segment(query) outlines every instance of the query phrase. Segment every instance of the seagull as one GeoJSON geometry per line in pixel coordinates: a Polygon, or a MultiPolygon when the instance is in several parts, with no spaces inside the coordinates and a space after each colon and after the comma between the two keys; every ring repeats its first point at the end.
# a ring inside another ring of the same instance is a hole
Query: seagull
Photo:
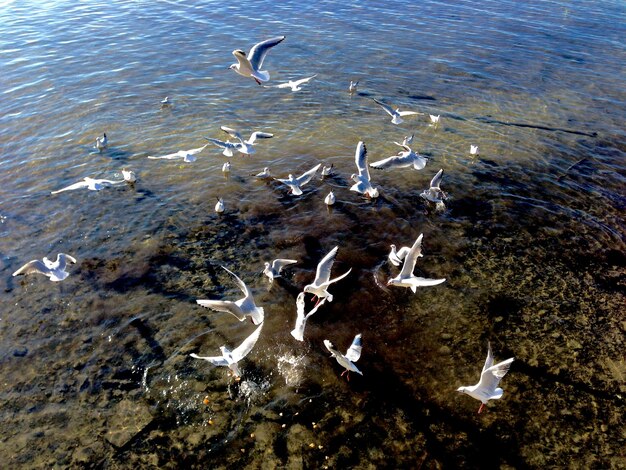
{"type": "Polygon", "coordinates": [[[287,259],[274,259],[271,264],[269,262],[265,262],[265,268],[263,272],[270,280],[271,284],[275,278],[281,277],[281,272],[283,268],[289,265],[297,263],[297,260],[287,259]]]}
{"type": "Polygon", "coordinates": [[[493,365],[494,359],[490,343],[488,343],[488,354],[482,370],[479,382],[475,385],[471,386],[462,386],[457,389],[458,392],[464,393],[482,402],[477,413],[481,413],[484,406],[491,399],[501,399],[504,390],[498,387],[499,382],[507,373],[514,358],[510,358],[497,364],[493,365]]]}
{"type": "Polygon", "coordinates": [[[223,199],[218,197],[217,200],[218,201],[215,206],[215,212],[219,214],[223,213],[225,209],[223,199]]]}
{"type": "Polygon", "coordinates": [[[392,118],[391,122],[396,125],[401,123],[404,121],[400,116],[414,115],[421,114],[413,111],[400,111],[398,107],[395,111],[389,106],[375,99],[373,100],[386,111],[392,118]]]}
{"type": "Polygon", "coordinates": [[[415,152],[407,145],[401,145],[404,150],[393,156],[385,159],[370,163],[370,167],[378,169],[401,168],[413,166],[414,169],[419,170],[423,169],[427,162],[427,158],[420,155],[415,152]]]}
{"type": "Polygon", "coordinates": [[[97,179],[86,177],[83,180],[61,189],[53,191],[51,191],[51,194],[57,194],[61,192],[85,188],[92,190],[98,191],[103,189],[106,187],[117,184],[124,183],[126,179],[117,181],[102,179],[97,179]]]}
{"type": "Polygon", "coordinates": [[[404,287],[409,287],[414,293],[417,291],[417,287],[428,286],[434,286],[443,283],[447,279],[428,279],[415,276],[413,272],[418,257],[422,257],[421,246],[423,234],[420,234],[406,256],[400,274],[394,278],[391,278],[386,285],[394,285],[404,287]]]}
{"type": "Polygon", "coordinates": [[[315,280],[312,283],[304,287],[304,292],[314,294],[314,298],[318,297],[318,304],[322,299],[327,298],[330,303],[333,299],[333,295],[328,292],[328,287],[332,284],[344,278],[350,273],[352,268],[349,269],[346,273],[331,280],[330,277],[332,267],[338,250],[338,246],[336,246],[318,263],[315,280]]]}
{"type": "Polygon", "coordinates": [[[305,315],[305,292],[300,292],[296,300],[297,314],[296,323],[294,329],[290,333],[295,339],[299,341],[303,341],[303,335],[306,323],[309,317],[316,313],[319,308],[325,303],[326,299],[322,299],[310,312],[305,315]]]}
{"type": "Polygon", "coordinates": [[[196,161],[196,155],[203,151],[209,144],[205,144],[205,145],[199,148],[192,149],[188,150],[181,150],[175,153],[157,157],[153,156],[148,156],[147,159],[163,159],[170,160],[174,159],[181,158],[184,162],[189,163],[196,161]]]}
{"type": "Polygon", "coordinates": [[[131,170],[122,169],[122,173],[124,181],[131,184],[136,182],[137,180],[136,173],[131,170]]]}
{"type": "Polygon", "coordinates": [[[350,81],[350,83],[348,89],[349,93],[352,94],[356,92],[359,81],[350,81]]]}
{"type": "Polygon", "coordinates": [[[97,137],[95,143],[94,148],[98,149],[99,153],[107,147],[108,143],[108,139],[105,132],[102,137],[97,137]]]}
{"type": "Polygon", "coordinates": [[[228,140],[224,142],[220,140],[212,138],[205,138],[205,139],[219,147],[223,148],[222,154],[227,157],[232,157],[234,153],[233,154],[233,150],[237,150],[241,145],[240,143],[232,143],[228,140]]]}
{"type": "Polygon", "coordinates": [[[367,161],[367,150],[365,145],[361,140],[357,145],[355,156],[355,162],[358,170],[358,174],[352,174],[351,179],[356,183],[351,186],[350,190],[363,194],[371,198],[375,198],[379,196],[379,192],[377,188],[372,187],[370,180],[370,176],[367,161]]]}
{"type": "Polygon", "coordinates": [[[332,357],[334,357],[340,365],[346,369],[341,375],[347,374],[347,380],[349,380],[349,372],[353,371],[363,376],[362,372],[358,369],[354,363],[357,362],[361,355],[362,348],[361,339],[361,335],[360,333],[355,336],[351,345],[348,349],[345,355],[336,350],[333,345],[329,340],[324,340],[324,344],[330,352],[332,357]]]}
{"type": "Polygon", "coordinates": [[[300,176],[295,178],[292,174],[289,174],[287,179],[275,179],[278,181],[288,186],[289,186],[292,195],[299,195],[303,194],[301,188],[311,180],[316,173],[319,168],[320,168],[321,164],[319,164],[307,171],[300,176]]]}
{"type": "Polygon", "coordinates": [[[412,136],[405,136],[402,142],[403,143],[396,142],[394,141],[395,144],[401,147],[409,146],[412,142],[414,137],[414,134],[410,135],[412,136]]]}
{"type": "Polygon", "coordinates": [[[323,166],[321,172],[321,176],[324,177],[332,175],[334,163],[329,166],[323,166]]]}
{"type": "Polygon", "coordinates": [[[210,308],[216,311],[229,313],[233,315],[240,321],[244,321],[246,317],[251,317],[252,322],[257,325],[263,322],[264,318],[264,308],[256,306],[252,294],[243,281],[235,274],[223,266],[221,267],[234,277],[240,289],[242,290],[244,297],[234,302],[230,301],[214,300],[197,300],[198,304],[204,307],[210,308]]]}
{"type": "Polygon", "coordinates": [[[229,368],[236,377],[240,377],[241,373],[238,367],[238,362],[240,361],[249,354],[258,340],[263,324],[261,323],[250,336],[245,339],[240,346],[231,351],[225,345],[220,347],[222,355],[213,357],[200,356],[192,352],[190,356],[196,359],[202,359],[207,361],[216,366],[225,366],[229,368]]]}
{"type": "Polygon", "coordinates": [[[432,179],[430,183],[430,188],[424,191],[419,195],[423,198],[428,201],[436,203],[442,203],[447,197],[446,193],[440,189],[440,185],[442,178],[444,170],[440,169],[437,173],[432,179]]]}
{"type": "Polygon", "coordinates": [[[269,167],[265,167],[262,172],[256,174],[255,176],[258,178],[271,178],[271,173],[269,167]]]}
{"type": "Polygon", "coordinates": [[[76,259],[69,255],[62,253],[58,253],[56,261],[53,262],[44,256],[43,261],[35,260],[30,261],[13,273],[12,276],[24,275],[28,274],[37,273],[43,274],[48,277],[54,282],[58,282],[63,280],[69,276],[69,274],[66,270],[67,261],[72,263],[76,263],[76,259]]]}
{"type": "Polygon", "coordinates": [[[287,82],[272,86],[267,86],[265,87],[285,88],[291,88],[291,91],[294,92],[302,90],[301,85],[309,81],[317,76],[317,74],[306,78],[295,80],[290,80],[287,82]]]}
{"type": "Polygon", "coordinates": [[[479,150],[478,146],[474,145],[470,145],[470,154],[473,155],[477,155],[479,154],[479,150]]]}
{"type": "Polygon", "coordinates": [[[336,200],[336,198],[333,192],[331,190],[328,195],[325,197],[324,201],[326,205],[331,206],[335,204],[336,200]]]}
{"type": "Polygon", "coordinates": [[[234,148],[238,150],[241,154],[249,155],[255,153],[255,149],[253,147],[255,143],[257,138],[272,138],[273,134],[269,133],[256,131],[252,133],[248,139],[244,141],[240,133],[236,130],[225,126],[221,126],[221,130],[227,133],[232,137],[239,140],[239,142],[234,144],[234,148]]]}
{"type": "Polygon", "coordinates": [[[229,162],[225,162],[222,167],[222,172],[225,173],[229,173],[231,169],[231,163],[229,162]]]}
{"type": "Polygon", "coordinates": [[[161,107],[169,107],[171,105],[171,101],[170,101],[168,96],[167,96],[159,103],[161,103],[161,107]]]}
{"type": "MultiPolygon", "coordinates": [[[[410,248],[405,246],[397,250],[395,244],[390,244],[391,250],[388,256],[389,261],[395,266],[400,266],[408,253],[410,252],[410,248]]],[[[422,256],[421,254],[418,256],[422,256]]]]}
{"type": "Polygon", "coordinates": [[[440,115],[435,115],[429,114],[430,122],[431,120],[431,125],[433,125],[433,126],[438,124],[440,120],[440,115]]]}
{"type": "Polygon", "coordinates": [[[238,62],[236,64],[232,64],[229,68],[233,70],[240,75],[253,78],[259,85],[263,82],[269,81],[270,77],[269,72],[260,70],[266,55],[270,49],[284,40],[286,36],[279,36],[261,42],[253,46],[248,55],[243,51],[238,49],[232,52],[238,62]]]}

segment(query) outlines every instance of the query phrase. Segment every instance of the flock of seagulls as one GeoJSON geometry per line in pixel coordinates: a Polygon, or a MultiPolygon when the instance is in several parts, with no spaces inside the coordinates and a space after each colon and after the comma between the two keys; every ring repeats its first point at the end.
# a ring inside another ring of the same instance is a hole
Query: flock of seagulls
{"type": "MultiPolygon", "coordinates": [[[[202,356],[192,353],[191,358],[204,360],[216,366],[227,366],[237,378],[242,375],[238,363],[252,351],[260,336],[265,318],[264,308],[257,305],[252,292],[236,274],[221,266],[232,277],[244,296],[236,300],[216,299],[197,299],[197,305],[219,312],[229,313],[241,322],[249,319],[257,328],[237,347],[231,351],[226,345],[220,347],[221,356],[202,356]]],[[[291,334],[297,341],[304,341],[304,332],[307,320],[328,302],[333,302],[333,295],[329,291],[332,286],[348,276],[353,268],[331,279],[332,269],[339,247],[335,246],[318,263],[314,279],[301,290],[296,299],[296,322],[291,334]],[[315,305],[306,313],[306,294],[311,295],[315,305]]],[[[402,150],[396,155],[368,164],[367,150],[363,141],[358,142],[355,153],[356,172],[349,177],[353,183],[349,189],[371,199],[379,197],[380,192],[372,183],[369,168],[382,169],[412,168],[423,171],[429,160],[411,149],[413,135],[404,137],[402,143],[395,142],[402,150]]],[[[254,155],[257,140],[275,137],[269,132],[253,131],[246,140],[240,131],[222,125],[221,130],[230,136],[227,141],[206,137],[208,143],[200,147],[160,156],[147,156],[148,160],[181,160],[186,163],[194,162],[199,154],[211,143],[222,149],[222,154],[229,158],[237,152],[245,156],[254,155]]],[[[436,286],[445,282],[446,278],[430,279],[416,276],[414,272],[417,260],[422,257],[423,234],[420,234],[411,247],[403,246],[398,250],[393,243],[387,259],[395,267],[400,267],[400,272],[388,280],[387,285],[408,288],[415,294],[418,287],[436,286]]],[[[461,387],[457,390],[481,401],[480,413],[488,400],[500,398],[504,391],[497,385],[510,368],[513,357],[493,366],[493,353],[489,344],[487,358],[477,385],[461,387]]],[[[232,52],[237,61],[229,67],[238,74],[252,79],[260,85],[270,80],[270,73],[262,68],[264,60],[271,49],[285,40],[285,36],[278,36],[253,45],[248,54],[239,49],[232,52]]],[[[13,276],[36,273],[43,274],[55,282],[68,278],[67,263],[76,263],[76,258],[60,252],[55,260],[32,260],[14,272],[13,276]]],[[[349,371],[363,375],[355,363],[359,360],[362,350],[362,334],[358,333],[344,355],[328,339],[323,341],[325,347],[343,368],[349,381],[349,371]]],[[[322,166],[321,177],[328,177],[334,172],[333,165],[324,166],[320,163],[299,176],[289,174],[287,178],[275,178],[277,182],[284,184],[293,196],[303,195],[302,187],[308,184],[322,166]]],[[[113,185],[125,183],[133,184],[136,180],[135,172],[123,169],[123,180],[109,180],[86,177],[81,181],[52,192],[54,194],[84,188],[97,191],[113,185]]],[[[440,205],[447,199],[447,194],[440,188],[444,170],[440,169],[420,196],[425,200],[440,205]]],[[[270,286],[285,268],[298,262],[294,259],[277,259],[265,263],[263,273],[269,280],[270,286]]],[[[424,114],[414,111],[403,111],[373,99],[390,117],[393,124],[401,124],[406,116],[424,114]]],[[[280,84],[274,87],[298,91],[317,75],[280,84]]],[[[101,153],[108,145],[108,139],[105,133],[96,139],[94,147],[101,153]]],[[[336,202],[336,195],[331,190],[323,201],[330,207],[336,202]]],[[[225,209],[224,200],[218,197],[214,212],[223,213],[225,209]]],[[[256,177],[262,179],[273,178],[267,166],[256,177]]],[[[356,93],[359,81],[351,81],[348,88],[350,94],[356,93]]],[[[440,123],[440,115],[429,115],[432,126],[440,123]]],[[[172,105],[168,96],[161,101],[162,108],[172,105]]],[[[222,168],[223,173],[231,172],[231,164],[227,161],[222,168]]],[[[478,155],[478,147],[472,144],[469,154],[478,155]]]]}

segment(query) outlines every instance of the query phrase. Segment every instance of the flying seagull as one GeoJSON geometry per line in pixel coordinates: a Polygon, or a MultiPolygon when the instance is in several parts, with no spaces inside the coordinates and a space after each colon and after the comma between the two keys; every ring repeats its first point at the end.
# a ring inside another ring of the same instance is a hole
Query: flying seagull
{"type": "Polygon", "coordinates": [[[442,203],[447,197],[446,193],[440,189],[440,185],[443,175],[444,170],[440,169],[435,176],[431,180],[429,189],[423,191],[420,195],[425,200],[436,203],[442,203]]]}
{"type": "Polygon", "coordinates": [[[317,76],[317,74],[309,77],[296,80],[290,80],[287,82],[282,83],[277,85],[269,86],[266,85],[266,87],[273,87],[283,89],[290,88],[292,92],[301,91],[302,89],[301,85],[306,83],[317,76]]]}
{"type": "Polygon", "coordinates": [[[400,250],[397,249],[395,244],[390,244],[391,250],[388,256],[389,261],[395,266],[400,266],[408,253],[410,252],[410,248],[405,246],[400,248],[400,250]]]}
{"type": "Polygon", "coordinates": [[[289,174],[287,179],[275,179],[278,181],[288,186],[291,190],[291,194],[295,195],[299,195],[303,194],[301,187],[308,183],[314,176],[321,165],[321,163],[311,169],[307,171],[298,177],[295,177],[291,174],[289,174]]]}
{"type": "Polygon", "coordinates": [[[351,179],[355,182],[350,188],[350,190],[363,194],[371,198],[375,198],[379,196],[379,191],[371,185],[370,179],[370,175],[367,163],[367,150],[365,145],[361,140],[357,145],[355,156],[355,161],[358,173],[351,175],[351,179]]]}
{"type": "Polygon", "coordinates": [[[344,278],[350,273],[352,268],[349,269],[346,273],[331,280],[330,277],[333,264],[338,250],[338,246],[336,246],[318,263],[315,280],[312,283],[304,287],[304,292],[313,294],[313,296],[318,298],[318,305],[321,299],[327,298],[329,302],[332,302],[334,296],[327,291],[331,284],[336,282],[344,278]]]}
{"type": "Polygon", "coordinates": [[[25,275],[35,273],[39,273],[49,277],[51,281],[56,282],[62,281],[70,275],[66,270],[67,262],[76,263],[76,259],[69,255],[62,253],[58,253],[56,261],[52,261],[45,257],[41,260],[34,260],[30,261],[13,273],[12,276],[25,275]]]}
{"type": "Polygon", "coordinates": [[[352,343],[345,355],[336,350],[333,345],[329,340],[324,340],[324,344],[330,352],[332,357],[334,357],[341,366],[345,368],[341,375],[347,374],[347,380],[349,380],[349,372],[353,371],[363,376],[362,372],[358,369],[354,363],[357,362],[361,355],[362,348],[361,341],[361,334],[357,334],[354,338],[352,343]]]}
{"type": "Polygon", "coordinates": [[[378,169],[401,168],[412,166],[415,170],[420,170],[424,168],[427,162],[427,158],[420,155],[415,152],[407,145],[400,145],[404,150],[397,155],[389,157],[385,159],[371,163],[369,166],[378,169]]]}
{"type": "Polygon", "coordinates": [[[263,82],[269,81],[270,77],[269,72],[260,70],[266,55],[270,49],[284,40],[286,36],[279,36],[261,42],[253,46],[248,55],[243,51],[238,49],[232,52],[238,62],[228,67],[237,73],[243,76],[253,78],[259,85],[263,82]]]}
{"type": "Polygon", "coordinates": [[[477,413],[481,413],[484,406],[491,399],[501,399],[504,390],[498,387],[499,382],[507,373],[514,358],[510,358],[497,364],[493,365],[494,359],[490,343],[488,343],[488,354],[482,370],[479,382],[475,385],[471,386],[462,386],[457,389],[458,392],[464,393],[482,402],[477,413]]]}
{"type": "Polygon", "coordinates": [[[126,177],[122,180],[117,181],[104,179],[96,179],[89,177],[85,177],[83,180],[68,186],[59,190],[51,191],[51,194],[57,194],[62,192],[85,188],[91,190],[98,191],[110,186],[122,183],[126,181],[130,182],[131,181],[126,180],[126,177]]]}
{"type": "Polygon", "coordinates": [[[148,156],[147,159],[166,159],[164,160],[182,159],[184,162],[189,163],[196,161],[196,155],[203,151],[208,145],[207,143],[203,146],[198,148],[187,150],[181,150],[177,152],[170,154],[162,156],[154,157],[156,156],[148,156]]]}
{"type": "Polygon", "coordinates": [[[447,279],[428,279],[415,276],[413,272],[418,257],[422,257],[421,246],[423,234],[420,234],[406,256],[400,273],[396,277],[392,278],[388,281],[387,285],[393,285],[410,288],[415,294],[417,287],[428,286],[434,286],[443,283],[447,279]]]}
{"type": "MultiPolygon", "coordinates": [[[[232,137],[240,141],[234,144],[234,148],[244,155],[249,155],[255,153],[254,145],[256,141],[256,139],[261,138],[267,139],[268,138],[272,138],[274,135],[270,133],[257,131],[253,132],[247,140],[244,140],[240,132],[232,128],[225,126],[221,126],[221,130],[227,133],[232,137]]],[[[207,139],[209,140],[219,146],[215,140],[207,139]]]]}
{"type": "Polygon", "coordinates": [[[373,100],[380,106],[392,117],[391,122],[396,125],[401,123],[404,121],[400,116],[416,115],[421,113],[410,111],[402,111],[398,108],[394,109],[382,102],[375,99],[373,100]]]}
{"type": "Polygon", "coordinates": [[[269,262],[265,262],[265,268],[263,272],[270,280],[271,284],[275,278],[281,277],[281,272],[283,268],[289,265],[297,263],[297,260],[287,259],[274,259],[271,264],[269,262]]]}
{"type": "Polygon", "coordinates": [[[297,313],[296,323],[294,329],[290,333],[295,339],[299,341],[303,341],[303,335],[306,323],[309,317],[316,313],[319,308],[325,303],[326,299],[322,299],[311,311],[305,314],[305,294],[306,293],[302,292],[298,294],[296,301],[297,313]]]}

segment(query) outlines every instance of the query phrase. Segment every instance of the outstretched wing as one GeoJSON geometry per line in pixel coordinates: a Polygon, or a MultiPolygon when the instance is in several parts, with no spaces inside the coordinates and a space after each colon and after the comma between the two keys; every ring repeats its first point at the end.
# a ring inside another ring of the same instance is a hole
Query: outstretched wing
{"type": "Polygon", "coordinates": [[[431,188],[435,188],[440,189],[440,185],[442,178],[444,170],[440,169],[437,173],[432,179],[430,185],[431,188]]]}
{"type": "Polygon", "coordinates": [[[200,356],[194,353],[191,353],[190,356],[196,359],[201,359],[207,361],[216,366],[228,366],[228,363],[226,359],[222,356],[208,357],[204,356],[200,356]]]}
{"type": "Polygon", "coordinates": [[[412,111],[398,111],[398,113],[400,116],[415,115],[420,114],[420,113],[412,111]]]}
{"type": "Polygon", "coordinates": [[[248,58],[249,61],[255,70],[260,70],[266,55],[270,49],[278,44],[284,40],[286,36],[281,36],[273,38],[260,42],[253,46],[249,53],[248,58]]]}
{"type": "Polygon", "coordinates": [[[232,128],[230,128],[226,126],[221,126],[220,129],[228,134],[232,137],[237,139],[243,142],[243,139],[240,133],[236,130],[232,128]]]}
{"type": "Polygon", "coordinates": [[[297,178],[298,186],[302,186],[309,182],[313,177],[314,176],[321,165],[321,163],[320,163],[310,170],[307,171],[297,178]]]}
{"type": "Polygon", "coordinates": [[[482,372],[480,380],[477,385],[477,389],[485,390],[491,395],[493,394],[501,379],[505,376],[509,369],[514,358],[510,358],[490,367],[482,372]]]}
{"type": "Polygon", "coordinates": [[[39,273],[44,274],[48,274],[50,270],[41,260],[32,260],[14,272],[11,276],[16,276],[24,274],[39,273]]]}
{"type": "Polygon", "coordinates": [[[230,142],[226,142],[216,139],[210,138],[206,138],[205,136],[205,139],[219,147],[227,149],[234,149],[238,146],[235,144],[230,142]]]}
{"type": "Polygon", "coordinates": [[[63,253],[59,253],[57,257],[57,264],[58,268],[62,271],[64,271],[66,267],[68,261],[72,263],[76,263],[76,259],[69,255],[63,253]]]}
{"type": "Polygon", "coordinates": [[[421,256],[421,245],[423,237],[423,234],[420,234],[414,243],[407,255],[404,261],[400,275],[401,278],[406,278],[411,277],[416,264],[417,258],[421,256]]]}
{"type": "Polygon", "coordinates": [[[251,295],[251,294],[245,283],[235,274],[234,273],[223,266],[221,266],[222,268],[234,277],[238,285],[242,291],[246,298],[247,297],[251,295]]]}
{"type": "Polygon", "coordinates": [[[195,155],[203,151],[208,145],[209,144],[205,144],[204,146],[186,151],[187,154],[191,155],[195,155]]]}
{"type": "Polygon", "coordinates": [[[261,323],[252,334],[243,341],[241,345],[236,348],[232,351],[232,358],[234,362],[238,362],[250,353],[257,341],[261,332],[262,326],[263,328],[263,323],[261,323]]]}
{"type": "Polygon", "coordinates": [[[363,178],[369,182],[370,176],[368,167],[367,162],[367,150],[364,142],[360,141],[357,145],[355,153],[355,163],[357,167],[358,173],[360,178],[363,179],[363,178]]]}
{"type": "Polygon", "coordinates": [[[297,263],[297,260],[285,259],[274,259],[272,263],[272,268],[278,272],[280,273],[281,270],[286,266],[297,263]]]}
{"type": "Polygon", "coordinates": [[[362,349],[361,335],[360,333],[355,336],[353,341],[351,345],[347,351],[344,357],[353,362],[357,362],[360,357],[362,349]]]}
{"type": "Polygon", "coordinates": [[[317,74],[313,74],[315,75],[308,77],[293,81],[293,82],[296,87],[309,81],[315,77],[317,76],[317,74]]]}
{"type": "Polygon", "coordinates": [[[239,321],[245,321],[246,316],[239,306],[234,302],[230,301],[216,300],[196,300],[197,303],[202,306],[216,311],[221,312],[229,313],[236,317],[239,321]]]}
{"type": "Polygon", "coordinates": [[[51,194],[55,194],[66,191],[78,189],[85,188],[89,187],[89,182],[84,180],[79,182],[78,182],[64,188],[55,191],[51,191],[51,194]]]}
{"type": "Polygon", "coordinates": [[[487,357],[486,359],[483,367],[481,373],[490,368],[493,364],[494,359],[491,346],[489,340],[488,343],[488,350],[487,357]]]}
{"type": "Polygon", "coordinates": [[[405,153],[398,155],[392,156],[382,160],[371,163],[369,166],[378,169],[387,169],[395,167],[407,166],[412,163],[412,158],[410,153],[405,153]]]}
{"type": "Polygon", "coordinates": [[[331,271],[334,261],[336,255],[338,250],[338,246],[336,246],[319,262],[317,267],[315,283],[319,285],[326,284],[330,279],[331,271]]]}
{"type": "Polygon", "coordinates": [[[274,135],[270,133],[262,132],[256,131],[258,132],[253,132],[250,136],[247,143],[251,145],[255,142],[257,138],[272,138],[274,135]]]}
{"type": "Polygon", "coordinates": [[[394,110],[389,106],[382,102],[375,99],[373,99],[379,106],[387,112],[390,116],[394,116],[394,110]]]}

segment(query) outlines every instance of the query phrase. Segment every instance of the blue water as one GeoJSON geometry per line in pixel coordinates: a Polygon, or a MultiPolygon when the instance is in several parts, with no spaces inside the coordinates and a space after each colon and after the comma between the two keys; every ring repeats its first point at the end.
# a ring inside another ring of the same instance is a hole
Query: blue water
{"type": "Polygon", "coordinates": [[[293,468],[579,467],[618,468],[624,465],[625,323],[624,317],[625,101],[624,2],[266,2],[22,2],[0,4],[0,288],[1,451],[9,467],[212,467],[293,468]],[[196,306],[197,298],[235,298],[240,292],[220,264],[234,271],[247,283],[267,313],[263,333],[236,382],[225,370],[188,358],[189,353],[217,354],[220,345],[235,346],[252,332],[250,324],[196,306]],[[382,196],[371,202],[348,190],[357,141],[365,141],[371,162],[395,154],[403,137],[414,133],[413,149],[430,158],[425,170],[371,171],[382,196]],[[302,345],[291,338],[297,293],[312,280],[317,262],[336,245],[340,247],[334,272],[354,271],[331,291],[336,297],[309,320],[302,345]],[[225,139],[221,126],[274,133],[251,157],[233,156],[230,177],[220,172],[225,159],[217,147],[208,146],[193,164],[146,159],[204,145],[206,137],[225,139]],[[317,74],[299,93],[262,87],[228,69],[233,52],[279,34],[287,38],[265,58],[272,84],[317,74]],[[424,232],[424,257],[417,260],[418,275],[448,279],[440,286],[411,291],[384,285],[397,271],[385,261],[390,244],[408,245],[424,232]],[[505,395],[477,415],[478,402],[455,391],[477,381],[489,340],[497,360],[517,358],[501,383],[505,395]],[[78,261],[67,280],[55,285],[42,276],[11,277],[24,262],[59,252],[71,253],[78,261]],[[334,164],[334,177],[313,180],[296,199],[276,181],[262,182],[252,176],[267,166],[279,178],[302,173],[318,163],[334,164]],[[356,332],[363,334],[362,376],[340,377],[341,368],[324,350],[324,338],[345,351],[356,332]],[[87,176],[119,180],[124,167],[138,173],[136,185],[50,194],[87,176]],[[441,167],[445,172],[442,188],[450,195],[441,212],[418,197],[441,167]],[[261,274],[263,262],[279,257],[299,259],[271,289],[261,274]],[[395,126],[371,98],[423,113],[395,126]],[[226,214],[217,217],[213,210],[216,196],[225,198],[226,214]],[[100,154],[92,145],[106,131],[109,147],[100,154]],[[331,188],[339,201],[330,211],[322,201],[331,188]],[[360,80],[357,94],[347,93],[349,80],[360,80]],[[439,125],[431,127],[427,114],[442,115],[439,125]],[[163,109],[159,102],[167,95],[174,104],[163,109]],[[470,144],[480,146],[479,156],[469,155],[470,144]]]}

